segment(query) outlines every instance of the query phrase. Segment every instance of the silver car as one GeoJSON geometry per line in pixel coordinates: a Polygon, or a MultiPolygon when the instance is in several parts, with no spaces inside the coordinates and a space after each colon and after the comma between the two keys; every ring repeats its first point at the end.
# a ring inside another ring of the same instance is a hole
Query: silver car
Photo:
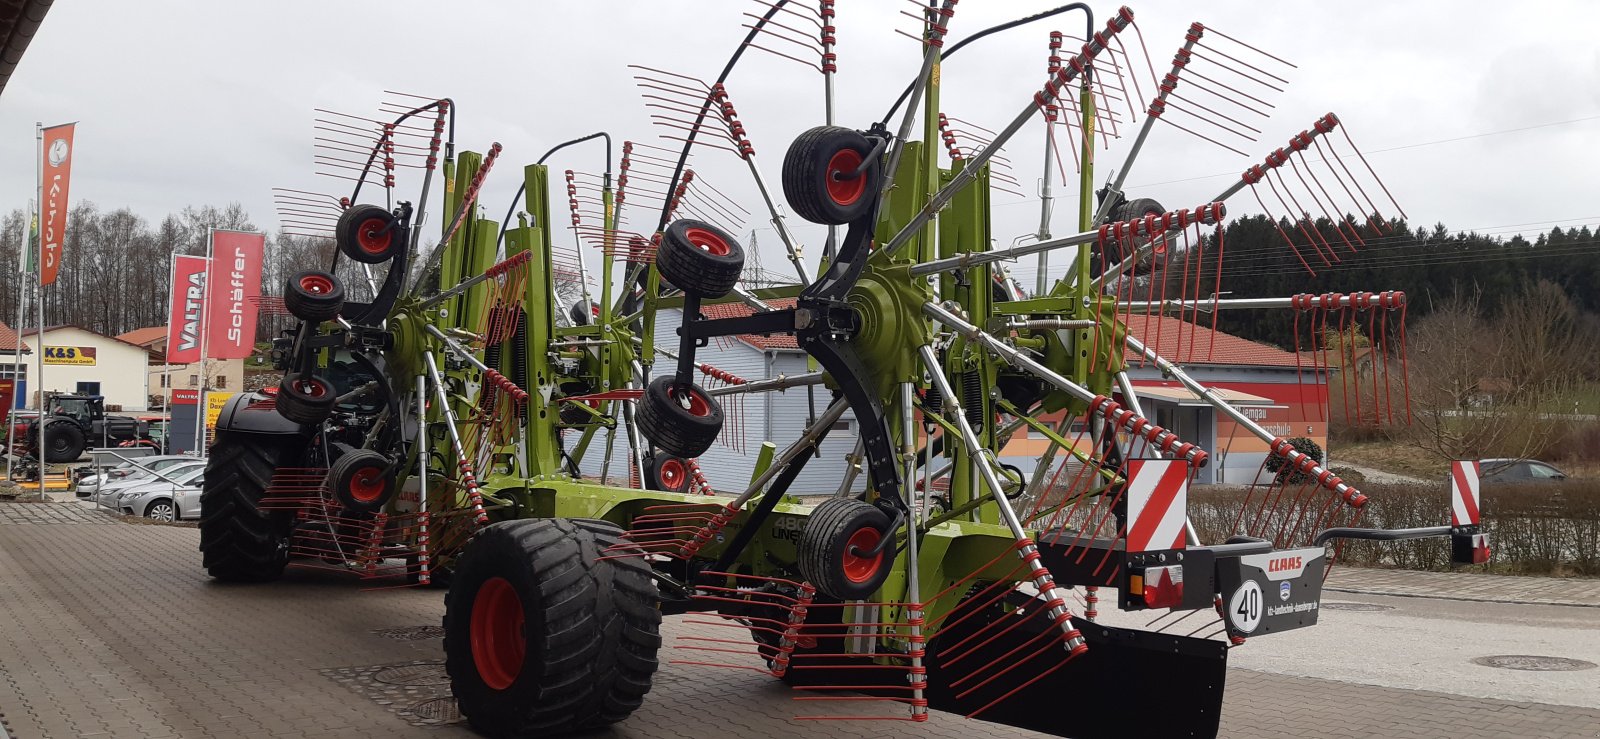
{"type": "Polygon", "coordinates": [[[179,474],[206,467],[205,461],[191,457],[157,471],[142,469],[131,470],[127,476],[102,484],[92,498],[97,505],[116,509],[120,494],[128,489],[149,483],[162,481],[161,475],[171,479],[179,474]]]}
{"type": "Polygon", "coordinates": [[[88,475],[78,481],[76,487],[77,497],[88,497],[97,493],[104,484],[121,480],[133,474],[151,469],[162,470],[177,464],[197,460],[193,455],[157,455],[140,457],[128,461],[124,461],[102,472],[88,475]]]}
{"type": "Polygon", "coordinates": [[[170,522],[187,518],[194,519],[200,517],[200,496],[205,468],[204,464],[163,471],[162,476],[168,479],[156,479],[123,490],[119,494],[115,508],[123,514],[143,516],[157,521],[170,522]]]}

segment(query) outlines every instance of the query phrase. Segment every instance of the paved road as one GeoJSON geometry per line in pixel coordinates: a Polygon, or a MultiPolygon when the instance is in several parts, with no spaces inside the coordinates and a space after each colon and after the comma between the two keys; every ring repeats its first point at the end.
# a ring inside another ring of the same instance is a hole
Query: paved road
{"type": "MultiPolygon", "coordinates": [[[[282,583],[239,588],[210,583],[198,569],[197,531],[190,528],[127,525],[74,505],[0,503],[0,710],[19,739],[94,737],[467,737],[440,682],[438,630],[442,606],[440,592],[410,589],[361,590],[359,584],[325,573],[295,569],[282,583]]],[[[1599,671],[1517,672],[1474,665],[1470,658],[1495,654],[1573,656],[1600,663],[1600,609],[1578,606],[1508,605],[1337,592],[1327,600],[1391,608],[1372,612],[1328,610],[1320,627],[1257,640],[1233,652],[1223,723],[1223,736],[1600,737],[1599,671]]],[[[864,721],[800,723],[790,691],[754,670],[699,668],[670,662],[693,657],[673,647],[684,636],[705,631],[680,619],[668,619],[664,665],[648,703],[625,724],[597,736],[676,739],[810,735],[844,736],[1029,737],[1038,735],[941,714],[922,727],[864,721]]],[[[1346,572],[1335,577],[1334,587],[1375,591],[1408,587],[1450,596],[1447,582],[1392,573],[1346,572]]],[[[1544,592],[1549,582],[1507,578],[1494,584],[1504,592],[1544,592]]],[[[857,703],[831,712],[864,715],[882,710],[857,703]]],[[[1076,707],[1065,695],[1058,709],[1069,719],[1076,707]]],[[[1600,596],[1579,587],[1575,600],[1600,596]]]]}

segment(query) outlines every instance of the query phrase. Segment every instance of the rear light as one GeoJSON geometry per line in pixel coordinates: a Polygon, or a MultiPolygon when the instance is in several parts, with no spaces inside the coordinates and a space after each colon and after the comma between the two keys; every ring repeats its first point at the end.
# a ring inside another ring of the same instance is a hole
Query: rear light
{"type": "Polygon", "coordinates": [[[1183,600],[1183,573],[1181,564],[1168,566],[1146,568],[1141,575],[1135,574],[1130,579],[1130,590],[1141,595],[1145,608],[1174,608],[1180,606],[1183,600]]]}

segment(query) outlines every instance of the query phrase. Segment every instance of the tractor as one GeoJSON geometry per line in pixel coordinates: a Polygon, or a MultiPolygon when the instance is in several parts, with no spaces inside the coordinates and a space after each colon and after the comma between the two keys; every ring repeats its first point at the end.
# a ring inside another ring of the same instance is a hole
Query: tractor
{"type": "MultiPolygon", "coordinates": [[[[893,720],[926,721],[932,708],[1066,736],[1215,735],[1229,651],[1250,638],[1315,624],[1322,581],[1340,539],[1450,538],[1456,562],[1484,562],[1489,550],[1473,512],[1434,528],[1387,532],[1355,526],[1366,496],[1238,410],[1129,330],[1130,323],[1201,303],[1156,295],[1178,260],[1222,258],[1207,232],[1225,219],[1224,199],[1275,174],[1341,123],[1330,114],[1252,167],[1221,198],[1179,211],[1121,193],[1123,171],[1096,194],[1090,156],[1106,80],[1138,72],[1119,36],[1133,25],[1129,8],[1088,29],[1076,54],[1052,33],[1049,75],[1012,121],[978,146],[960,146],[939,106],[942,65],[966,43],[945,44],[956,1],[931,3],[919,17],[920,69],[888,114],[858,128],[834,124],[835,3],[776,0],[754,11],[745,42],[715,82],[643,67],[641,83],[671,115],[676,157],[625,143],[620,177],[612,178],[609,134],[567,141],[522,170],[515,218],[478,217],[477,194],[502,150],[455,153],[453,102],[420,97],[380,121],[350,116],[355,191],[339,198],[286,190],[285,201],[335,247],[329,266],[289,277],[283,307],[298,320],[276,344],[282,380],[274,392],[238,395],[222,411],[202,495],[202,564],[220,580],[269,581],[295,563],[445,587],[444,659],[462,715],[488,736],[540,736],[592,730],[622,721],[645,700],[663,648],[662,617],[690,612],[726,629],[727,639],[689,638],[674,647],[704,653],[708,670],[740,651],[820,705],[871,698],[904,708],[893,720]],[[819,269],[805,267],[798,238],[773,200],[728,90],[735,63],[762,33],[795,33],[779,14],[815,16],[825,118],[787,146],[779,189],[792,214],[827,232],[819,269]],[[1269,475],[1224,542],[1203,542],[1185,516],[1189,479],[1211,454],[1149,420],[1125,372],[1133,361],[1148,361],[1259,440],[1297,475],[1269,475]],[[995,154],[1029,122],[1071,106],[1083,155],[1078,226],[1074,234],[991,249],[995,154]],[[752,479],[715,494],[695,465],[724,431],[726,397],[802,387],[832,398],[785,449],[765,448],[752,479]],[[695,146],[728,151],[746,163],[802,284],[749,290],[741,282],[747,256],[687,163],[695,146]],[[713,340],[734,335],[791,335],[817,367],[805,376],[746,381],[696,358],[713,340]],[[844,413],[854,415],[864,493],[847,484],[820,499],[789,492],[844,413]],[[603,176],[566,173],[568,218],[556,217],[548,158],[566,147],[603,137],[608,148],[603,176]],[[1028,296],[1002,270],[1005,262],[1068,249],[1073,258],[1028,296]],[[998,462],[1005,443],[1024,429],[1051,442],[1033,474],[998,462]],[[553,237],[564,220],[602,262],[595,296],[581,250],[574,265],[553,237]],[[423,215],[436,170],[445,181],[438,246],[423,247],[423,215]],[[641,181],[658,183],[647,233],[624,229],[623,206],[647,199],[641,181]],[[684,311],[674,346],[657,345],[656,317],[665,308],[684,311]],[[1180,683],[1153,712],[1139,682],[1158,676],[1180,683]],[[603,436],[607,471],[586,477],[578,462],[603,436]],[[400,171],[423,172],[416,199],[397,198],[400,171]],[[1052,708],[1065,694],[1089,709],[1064,722],[1052,708]],[[708,307],[736,301],[749,309],[744,317],[708,318],[708,307]],[[608,484],[617,439],[630,484],[608,484]],[[1104,597],[1120,612],[1158,611],[1135,625],[1098,607],[1104,597]],[[576,273],[582,298],[570,303],[560,285],[576,273]]],[[[1402,295],[1378,293],[1205,303],[1212,310],[1279,307],[1376,319],[1403,306],[1402,295]]],[[[1292,250],[1363,233],[1351,222],[1310,223],[1292,250]]],[[[1167,108],[1186,60],[1158,86],[1133,154],[1167,108]]],[[[1076,4],[970,35],[971,40],[1076,9],[1076,4]]],[[[1176,59],[1188,60],[1206,31],[1195,23],[1176,59]]]]}
{"type": "MultiPolygon", "coordinates": [[[[148,422],[126,416],[106,415],[103,395],[51,394],[47,400],[48,411],[42,421],[45,431],[43,437],[47,446],[43,457],[46,464],[74,462],[81,458],[90,444],[102,447],[154,446],[148,422]]],[[[41,420],[35,416],[13,421],[15,437],[19,440],[12,456],[24,460],[16,469],[12,479],[37,479],[40,456],[41,420]]]]}

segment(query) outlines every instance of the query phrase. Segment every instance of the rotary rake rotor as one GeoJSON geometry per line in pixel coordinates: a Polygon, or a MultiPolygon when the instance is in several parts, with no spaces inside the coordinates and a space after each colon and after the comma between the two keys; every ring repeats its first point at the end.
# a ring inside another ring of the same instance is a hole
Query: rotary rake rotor
{"type": "Polygon", "coordinates": [[[1314,624],[1322,579],[1341,539],[1451,536],[1457,561],[1481,561],[1488,551],[1465,491],[1450,526],[1397,532],[1355,528],[1367,497],[1184,368],[1209,361],[1216,335],[1196,330],[1226,309],[1293,310],[1302,392],[1320,400],[1335,373],[1352,422],[1388,422],[1405,416],[1403,294],[1388,292],[1229,300],[1221,280],[1229,199],[1248,189],[1309,273],[1336,262],[1392,228],[1371,194],[1401,212],[1331,113],[1245,167],[1237,182],[1213,199],[1176,210],[1121,190],[1156,122],[1236,153],[1266,148],[1266,118],[1294,65],[1200,24],[1190,25],[1168,71],[1159,77],[1128,7],[1097,23],[1080,3],[955,37],[956,0],[908,3],[899,33],[915,43],[917,71],[881,117],[838,105],[840,16],[832,0],[753,0],[739,20],[747,35],[716,78],[651,65],[629,67],[660,143],[623,140],[615,172],[608,132],[560,143],[522,170],[521,187],[501,221],[478,216],[478,195],[502,148],[456,154],[450,100],[404,96],[375,118],[321,112],[319,173],[354,183],[347,197],[279,190],[286,223],[328,267],[289,277],[282,307],[299,321],[274,346],[284,378],[274,395],[244,396],[223,413],[202,532],[207,568],[222,579],[270,580],[289,562],[448,585],[445,651],[454,694],[473,727],[496,736],[584,731],[622,720],[642,701],[657,663],[663,612],[697,628],[669,645],[678,663],[764,672],[795,686],[801,719],[926,721],[935,708],[1062,735],[1119,736],[1130,732],[1214,734],[1229,650],[1251,637],[1314,624]],[[1190,481],[1217,451],[1151,421],[1128,369],[1153,366],[1268,451],[1224,542],[1204,542],[1186,516],[1190,481]],[[944,71],[963,47],[998,34],[1034,33],[1046,52],[1046,76],[1002,121],[940,108],[944,71]],[[785,148],[778,173],[738,100],[740,58],[753,49],[820,76],[821,116],[785,148]],[[808,417],[786,445],[760,444],[750,480],[718,479],[699,463],[754,448],[741,403],[788,390],[807,393],[808,417]],[[1041,129],[1045,154],[1039,232],[994,248],[991,197],[1020,188],[1014,152],[1041,129]],[[709,352],[750,336],[791,343],[807,355],[807,371],[760,378],[718,366],[709,352]],[[794,283],[776,286],[736,234],[771,227],[794,283]],[[1194,687],[1153,715],[1127,681],[1159,673],[1194,687]],[[1079,187],[1074,227],[1052,235],[1052,172],[1065,184],[1071,159],[1079,187]],[[551,156],[597,139],[606,145],[605,167],[550,172],[551,156]],[[847,464],[835,495],[798,496],[806,470],[847,464]],[[435,170],[446,178],[438,242],[422,237],[435,170]],[[1005,461],[1007,446],[1027,435],[1048,441],[1031,470],[1005,461]],[[849,418],[856,450],[844,461],[822,455],[823,441],[849,418]],[[1094,162],[1131,133],[1125,161],[1097,190],[1094,162]],[[1038,25],[1079,10],[1090,16],[1081,37],[1038,25]],[[1051,708],[1065,693],[1095,708],[1065,725],[1051,708]],[[1008,269],[1029,256],[1039,264],[1033,291],[1024,290],[1008,269]],[[716,157],[750,176],[710,183],[716,157]],[[1129,612],[1163,612],[1137,625],[1129,612]]]}

